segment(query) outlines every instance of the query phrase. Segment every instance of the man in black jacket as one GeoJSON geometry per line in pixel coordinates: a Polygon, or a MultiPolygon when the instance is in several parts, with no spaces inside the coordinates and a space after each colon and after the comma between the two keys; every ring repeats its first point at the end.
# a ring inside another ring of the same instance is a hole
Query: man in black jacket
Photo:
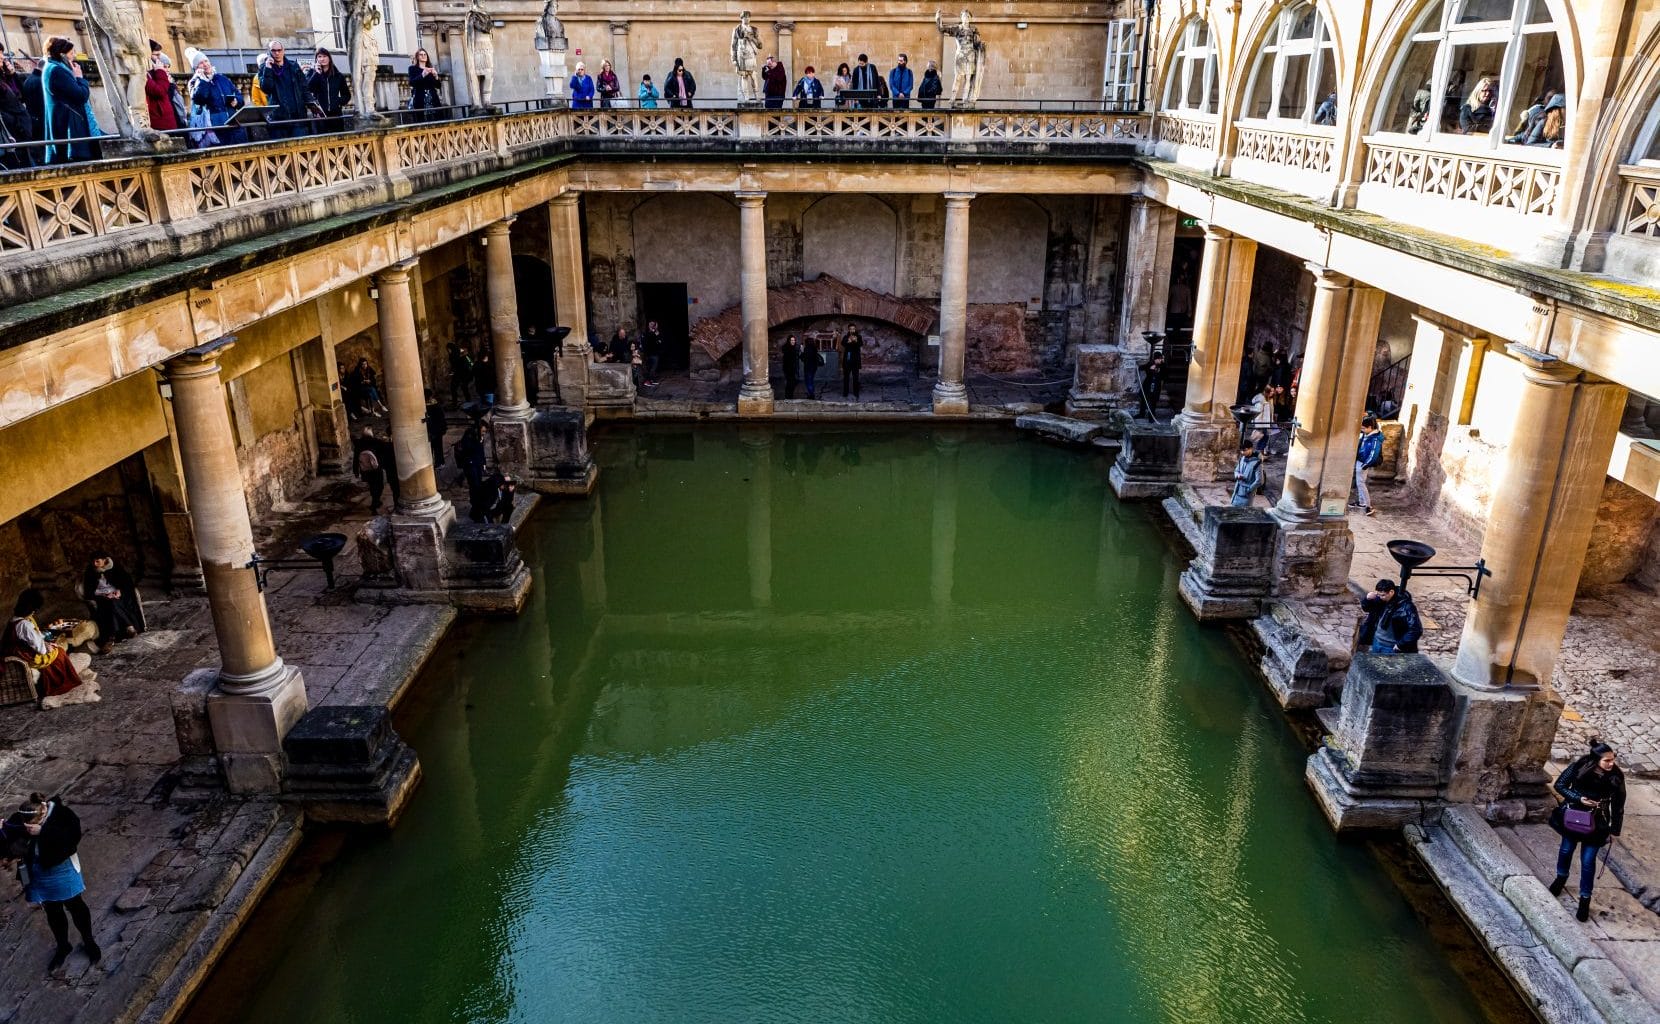
{"type": "Polygon", "coordinates": [[[272,120],[298,123],[272,125],[272,137],[279,138],[310,134],[309,90],[302,70],[297,63],[286,60],[284,43],[273,38],[269,44],[269,59],[258,71],[258,82],[269,101],[279,108],[272,120]]]}
{"type": "Polygon", "coordinates": [[[1372,592],[1368,593],[1362,603],[1362,607],[1367,613],[1367,618],[1361,629],[1359,637],[1361,647],[1380,654],[1403,653],[1416,653],[1423,630],[1422,624],[1411,595],[1404,589],[1398,589],[1395,582],[1381,578],[1372,592]]]}
{"type": "Polygon", "coordinates": [[[83,577],[82,598],[93,606],[94,618],[99,630],[100,653],[106,653],[114,643],[134,636],[146,628],[134,581],[130,573],[116,565],[112,557],[106,553],[95,554],[83,577]]]}

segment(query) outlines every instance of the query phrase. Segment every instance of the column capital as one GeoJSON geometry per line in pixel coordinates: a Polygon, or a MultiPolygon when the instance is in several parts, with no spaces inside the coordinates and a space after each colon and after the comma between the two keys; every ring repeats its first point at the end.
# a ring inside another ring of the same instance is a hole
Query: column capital
{"type": "Polygon", "coordinates": [[[209,376],[216,376],[219,372],[218,359],[234,345],[237,339],[234,335],[227,335],[214,341],[183,351],[165,363],[166,373],[170,380],[191,379],[209,376]]]}
{"type": "Polygon", "coordinates": [[[796,24],[792,21],[776,21],[774,25],[775,32],[782,34],[785,33],[792,33],[796,24]]]}
{"type": "Polygon", "coordinates": [[[760,207],[768,196],[766,191],[745,190],[735,192],[734,195],[740,206],[760,207]]]}
{"type": "Polygon", "coordinates": [[[630,23],[625,20],[614,20],[609,22],[609,30],[614,35],[623,35],[628,34],[630,27],[630,23]]]}
{"type": "Polygon", "coordinates": [[[394,263],[382,269],[372,276],[377,285],[384,284],[406,284],[419,263],[419,257],[411,258],[394,263]]]}
{"type": "Polygon", "coordinates": [[[1207,223],[1204,228],[1204,236],[1207,242],[1215,241],[1218,242],[1230,240],[1234,237],[1234,233],[1226,229],[1221,228],[1213,224],[1207,223]]]}
{"type": "Polygon", "coordinates": [[[1571,383],[1580,378],[1583,371],[1551,354],[1538,351],[1520,343],[1508,343],[1505,348],[1508,354],[1522,363],[1524,376],[1534,381],[1545,384],[1571,383]]]}
{"type": "Polygon", "coordinates": [[[1314,276],[1317,287],[1336,289],[1349,287],[1355,284],[1353,279],[1326,266],[1312,261],[1305,261],[1305,268],[1314,276]]]}
{"type": "Polygon", "coordinates": [[[505,237],[509,235],[513,222],[517,219],[513,214],[500,220],[491,223],[484,228],[484,234],[488,237],[505,237]]]}
{"type": "Polygon", "coordinates": [[[972,192],[954,191],[947,191],[942,194],[947,205],[966,206],[976,197],[977,193],[972,192]]]}
{"type": "Polygon", "coordinates": [[[574,206],[579,202],[581,193],[573,190],[569,190],[560,193],[548,200],[549,206],[570,207],[574,206]]]}

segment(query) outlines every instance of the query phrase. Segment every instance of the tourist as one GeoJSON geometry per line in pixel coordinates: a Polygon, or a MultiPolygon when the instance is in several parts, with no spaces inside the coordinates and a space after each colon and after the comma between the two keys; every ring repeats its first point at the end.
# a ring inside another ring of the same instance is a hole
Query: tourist
{"type": "Polygon", "coordinates": [[[661,94],[653,83],[650,74],[644,74],[637,90],[637,98],[641,109],[657,109],[661,94]]]}
{"type": "Polygon", "coordinates": [[[1254,348],[1250,353],[1249,360],[1248,390],[1252,393],[1259,392],[1269,381],[1273,364],[1274,346],[1264,343],[1254,348]]]}
{"type": "Polygon", "coordinates": [[[1494,120],[1494,105],[1496,90],[1494,81],[1488,77],[1481,77],[1467,100],[1459,110],[1459,131],[1465,134],[1483,134],[1491,131],[1494,120]]]}
{"type": "Polygon", "coordinates": [[[1553,881],[1548,886],[1551,896],[1559,896],[1567,884],[1576,845],[1580,848],[1579,896],[1576,917],[1579,922],[1588,921],[1597,852],[1622,832],[1625,797],[1625,783],[1614,749],[1605,743],[1596,742],[1558,776],[1553,787],[1563,800],[1550,815],[1549,824],[1562,837],[1553,881]]]}
{"type": "Polygon", "coordinates": [[[317,130],[324,132],[336,132],[344,130],[346,126],[343,116],[344,109],[351,102],[350,83],[336,65],[331,51],[323,47],[318,47],[315,52],[313,65],[307,77],[307,89],[315,112],[322,118],[317,130]]]}
{"type": "Polygon", "coordinates": [[[470,518],[475,522],[496,523],[506,523],[510,521],[513,513],[516,493],[516,482],[512,476],[504,473],[491,477],[475,495],[469,513],[470,518]]]}
{"type": "Polygon", "coordinates": [[[595,84],[602,108],[609,108],[615,105],[620,96],[621,84],[610,60],[602,60],[595,84]]]}
{"type": "Polygon", "coordinates": [[[450,377],[450,394],[452,402],[458,404],[470,394],[472,387],[473,360],[469,354],[455,342],[447,344],[447,358],[450,377]]]}
{"type": "Polygon", "coordinates": [[[1354,477],[1357,503],[1367,516],[1375,516],[1375,510],[1371,507],[1368,483],[1369,470],[1381,463],[1383,438],[1376,419],[1370,415],[1362,420],[1362,428],[1357,450],[1354,477]]]}
{"type": "Polygon", "coordinates": [[[495,363],[492,350],[487,346],[479,354],[472,367],[473,383],[480,402],[487,406],[493,406],[496,400],[497,384],[495,363]]]}
{"type": "Polygon", "coordinates": [[[192,132],[192,139],[195,145],[202,148],[246,142],[246,133],[241,127],[226,126],[233,114],[244,106],[242,96],[233,82],[225,75],[218,73],[207,56],[193,49],[187,52],[193,56],[193,74],[187,86],[191,108],[189,126],[194,129],[214,129],[192,132]]]}
{"type": "Polygon", "coordinates": [[[796,334],[789,334],[783,344],[781,350],[781,358],[782,372],[785,380],[784,397],[787,401],[794,398],[800,374],[802,358],[802,350],[796,334]]]}
{"type": "Polygon", "coordinates": [[[1416,653],[1423,629],[1412,595],[1389,579],[1380,579],[1373,590],[1366,595],[1361,604],[1367,616],[1358,636],[1360,648],[1379,654],[1416,653]]]}
{"type": "Polygon", "coordinates": [[[914,74],[908,65],[908,55],[902,52],[897,55],[897,63],[889,72],[887,83],[894,108],[907,108],[913,91],[914,81],[914,74]]]}
{"type": "Polygon", "coordinates": [[[1565,129],[1565,97],[1556,94],[1549,102],[1541,119],[1529,132],[1523,143],[1530,146],[1561,149],[1563,145],[1565,129]]]}
{"type": "Polygon", "coordinates": [[[659,375],[663,345],[663,337],[657,321],[651,320],[640,334],[639,342],[641,350],[645,358],[645,382],[647,387],[657,387],[660,383],[659,375]]]}
{"type": "Polygon", "coordinates": [[[372,515],[378,515],[380,510],[386,483],[386,469],[382,464],[372,430],[364,430],[356,447],[354,465],[357,475],[367,486],[369,494],[369,509],[372,515]]]}
{"type": "Polygon", "coordinates": [[[1312,120],[1313,125],[1333,126],[1337,125],[1338,109],[1338,96],[1334,90],[1319,104],[1312,120]]]}
{"type": "MultiPolygon", "coordinates": [[[[44,139],[45,126],[43,73],[45,61],[20,56],[17,63],[18,71],[23,77],[21,92],[25,106],[29,113],[33,128],[32,141],[40,142],[44,139]]],[[[35,163],[44,162],[44,151],[36,148],[35,163]]]]}
{"type": "Polygon", "coordinates": [[[1239,455],[1233,475],[1234,482],[1230,502],[1232,507],[1250,507],[1255,494],[1262,490],[1264,483],[1264,477],[1261,454],[1248,438],[1242,437],[1239,446],[1239,455]]]}
{"type": "Polygon", "coordinates": [[[847,102],[843,94],[852,88],[851,67],[845,62],[841,62],[838,66],[832,81],[832,93],[834,105],[842,108],[847,102]]]}
{"type": "Polygon", "coordinates": [[[769,55],[762,69],[761,75],[763,86],[763,94],[766,108],[782,108],[789,86],[786,69],[776,56],[769,55]]]}
{"type": "Polygon", "coordinates": [[[43,123],[41,140],[58,143],[44,147],[43,163],[49,165],[102,158],[100,144],[90,138],[101,134],[89,104],[90,90],[79,62],[72,59],[74,44],[64,37],[51,37],[47,49],[48,57],[42,75],[43,123]]]}
{"type": "MultiPolygon", "coordinates": [[[[878,68],[870,63],[867,54],[859,53],[852,71],[850,79],[852,91],[876,94],[881,76],[878,68]]],[[[864,98],[859,101],[859,107],[868,109],[876,105],[874,99],[864,98]]]]}
{"type": "Polygon", "coordinates": [[[1166,371],[1166,362],[1162,350],[1154,349],[1150,354],[1149,361],[1141,367],[1141,393],[1147,419],[1154,420],[1164,387],[1164,379],[1166,371]]]}
{"type": "Polygon", "coordinates": [[[432,389],[428,388],[425,391],[425,409],[423,418],[434,468],[440,468],[445,464],[443,440],[448,426],[445,411],[442,405],[437,399],[432,389]]]}
{"type": "Polygon", "coordinates": [[[822,82],[816,78],[814,66],[808,65],[802,78],[797,82],[792,93],[797,102],[798,109],[819,109],[824,95],[824,87],[822,82]]]}
{"type": "Polygon", "coordinates": [[[643,370],[644,358],[638,341],[631,341],[628,357],[632,384],[636,392],[642,390],[645,385],[645,379],[643,370]]]}
{"type": "Polygon", "coordinates": [[[605,361],[617,363],[629,363],[631,355],[631,344],[628,329],[620,324],[610,341],[605,356],[605,361]]]}
{"type": "Polygon", "coordinates": [[[570,105],[572,109],[592,109],[596,90],[594,81],[586,72],[585,63],[579,61],[575,66],[574,73],[569,77],[570,105]]]}
{"type": "Polygon", "coordinates": [[[482,484],[486,460],[486,452],[479,423],[475,421],[468,425],[455,446],[454,451],[458,465],[467,481],[470,495],[476,494],[482,484]]]}
{"type": "Polygon", "coordinates": [[[816,376],[819,369],[826,361],[816,334],[807,334],[802,356],[802,368],[806,397],[810,400],[816,400],[816,376]]]}
{"type": "Polygon", "coordinates": [[[57,795],[49,800],[38,793],[31,793],[26,802],[4,823],[8,860],[14,853],[25,869],[19,873],[27,903],[41,906],[56,944],[46,970],[51,974],[64,965],[72,949],[67,926],[72,919],[82,941],[82,950],[93,965],[101,960],[101,950],[94,938],[90,911],[83,898],[85,887],[77,850],[83,833],[78,816],[57,795]]]}
{"type": "Polygon", "coordinates": [[[97,553],[83,575],[81,597],[91,605],[101,644],[99,653],[107,653],[119,640],[132,638],[145,630],[145,621],[135,583],[131,574],[116,565],[112,557],[106,553],[97,553]]]}
{"type": "Polygon", "coordinates": [[[408,78],[411,91],[410,108],[419,112],[418,120],[428,121],[436,119],[438,107],[442,106],[441,93],[441,81],[428,53],[423,47],[416,50],[408,69],[408,78]]]}
{"type": "Polygon", "coordinates": [[[1557,90],[1549,89],[1537,99],[1535,103],[1526,109],[1520,117],[1516,130],[1505,138],[1506,142],[1514,144],[1525,144],[1530,136],[1543,120],[1547,107],[1559,94],[1557,90]]]}
{"type": "Polygon", "coordinates": [[[663,88],[663,95],[668,100],[670,107],[679,108],[691,107],[696,90],[696,80],[686,68],[682,58],[677,57],[674,61],[673,68],[663,88]]]}
{"type": "Polygon", "coordinates": [[[864,341],[856,326],[849,324],[837,347],[841,355],[842,385],[842,397],[848,397],[850,387],[853,399],[857,401],[860,396],[860,372],[862,365],[862,352],[864,341]]]}
{"type": "Polygon", "coordinates": [[[12,170],[25,169],[34,164],[34,148],[26,146],[11,147],[9,143],[26,143],[36,140],[35,121],[24,98],[24,88],[27,74],[20,69],[21,61],[8,54],[0,58],[0,144],[8,144],[0,152],[0,169],[12,170]]]}
{"type": "Polygon", "coordinates": [[[934,109],[937,101],[943,92],[943,84],[935,61],[928,60],[921,82],[916,93],[921,107],[928,109],[934,109]]]}
{"type": "Polygon", "coordinates": [[[304,74],[297,64],[286,60],[285,44],[273,38],[268,44],[269,60],[263,63],[255,78],[270,104],[278,108],[270,119],[272,123],[270,129],[273,139],[310,134],[309,115],[310,95],[304,74]]]}
{"type": "Polygon", "coordinates": [[[183,127],[188,115],[184,108],[184,103],[172,78],[169,63],[164,53],[152,53],[152,64],[146,75],[145,89],[147,114],[152,128],[162,132],[170,132],[183,127]]]}
{"type": "Polygon", "coordinates": [[[385,415],[389,410],[383,401],[378,382],[378,375],[366,356],[360,357],[349,375],[346,383],[348,388],[348,407],[354,399],[360,412],[366,411],[372,415],[385,415]]]}
{"type": "Polygon", "coordinates": [[[45,630],[40,629],[36,616],[45,604],[44,596],[38,589],[30,588],[21,593],[14,607],[14,614],[0,638],[0,658],[18,658],[38,673],[37,697],[43,710],[71,704],[96,702],[101,699],[94,675],[88,671],[91,660],[87,654],[70,654],[65,639],[72,624],[61,620],[50,623],[45,630]]]}

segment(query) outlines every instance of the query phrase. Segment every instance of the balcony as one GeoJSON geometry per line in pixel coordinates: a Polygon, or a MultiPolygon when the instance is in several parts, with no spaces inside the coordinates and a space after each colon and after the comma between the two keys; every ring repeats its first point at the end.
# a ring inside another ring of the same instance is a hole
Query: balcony
{"type": "Polygon", "coordinates": [[[1208,172],[1214,169],[1216,154],[1216,117],[1204,114],[1160,110],[1154,120],[1151,144],[1154,153],[1160,158],[1208,172]]]}
{"type": "Polygon", "coordinates": [[[1330,196],[1335,183],[1335,150],[1336,128],[1303,124],[1285,124],[1260,120],[1235,121],[1236,145],[1230,173],[1233,177],[1322,199],[1330,196]]]}
{"type": "Polygon", "coordinates": [[[1444,139],[1442,148],[1429,149],[1407,136],[1385,134],[1366,137],[1365,173],[1358,192],[1357,207],[1389,218],[1509,249],[1554,225],[1562,176],[1563,151],[1519,146],[1454,148],[1455,139],[1444,139]]]}

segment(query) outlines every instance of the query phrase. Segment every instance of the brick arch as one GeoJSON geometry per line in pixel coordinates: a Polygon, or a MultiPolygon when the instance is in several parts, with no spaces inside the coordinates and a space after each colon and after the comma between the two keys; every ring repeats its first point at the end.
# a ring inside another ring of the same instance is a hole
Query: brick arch
{"type": "MultiPolygon", "coordinates": [[[[851,285],[827,274],[821,274],[815,279],[768,290],[768,329],[799,320],[832,317],[872,320],[888,323],[918,336],[926,335],[936,321],[937,311],[933,302],[900,298],[851,285]]],[[[714,364],[719,364],[726,355],[739,351],[743,338],[742,312],[740,303],[699,321],[691,330],[690,346],[714,364]]]]}

